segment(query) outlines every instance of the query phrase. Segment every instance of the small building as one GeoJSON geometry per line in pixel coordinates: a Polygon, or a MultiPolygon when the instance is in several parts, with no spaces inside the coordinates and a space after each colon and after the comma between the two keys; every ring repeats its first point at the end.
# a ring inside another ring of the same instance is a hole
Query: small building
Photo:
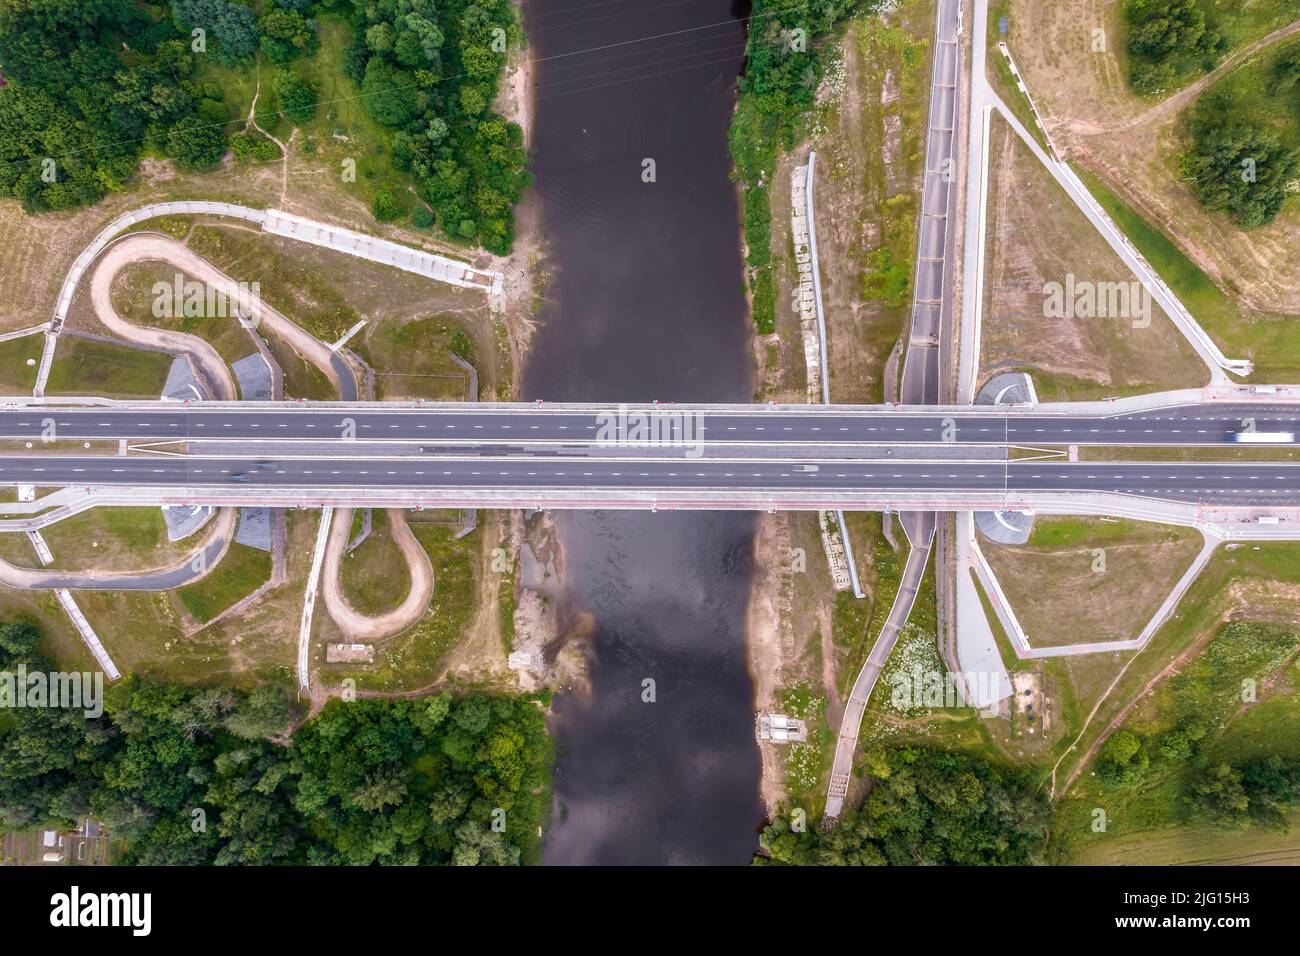
{"type": "Polygon", "coordinates": [[[807,726],[804,720],[780,714],[771,714],[761,711],[757,716],[758,737],[762,741],[776,743],[800,743],[807,741],[807,726]]]}
{"type": "Polygon", "coordinates": [[[64,845],[65,841],[63,836],[53,829],[44,829],[41,835],[42,863],[61,863],[65,861],[64,845]]]}

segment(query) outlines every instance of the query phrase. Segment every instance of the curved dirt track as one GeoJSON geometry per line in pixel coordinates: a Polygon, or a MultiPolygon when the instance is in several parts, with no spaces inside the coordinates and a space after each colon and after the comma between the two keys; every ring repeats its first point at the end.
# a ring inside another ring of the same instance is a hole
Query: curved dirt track
{"type": "Polygon", "coordinates": [[[167,566],[145,571],[119,572],[73,572],[24,568],[0,560],[0,584],[17,589],[125,590],[167,590],[183,586],[203,578],[214,568],[226,551],[235,532],[237,511],[233,508],[220,508],[217,513],[205,542],[191,554],[167,566]]]}
{"type": "Polygon", "coordinates": [[[392,537],[406,561],[410,574],[411,586],[403,602],[392,611],[373,617],[358,612],[347,601],[342,592],[341,581],[341,560],[351,535],[353,508],[338,508],[334,515],[324,559],[321,589],[326,606],[332,618],[344,632],[355,638],[375,640],[401,631],[418,620],[428,606],[434,590],[434,576],[430,559],[407,523],[405,512],[401,509],[387,509],[392,537]]]}
{"type": "MultiPolygon", "coordinates": [[[[214,348],[201,338],[190,334],[134,325],[121,318],[112,307],[110,291],[113,279],[126,266],[139,261],[163,261],[181,270],[197,281],[205,283],[220,291],[232,302],[241,301],[239,285],[223,272],[182,243],[161,235],[142,233],[127,236],[113,244],[97,261],[91,281],[91,297],[96,316],[112,333],[132,342],[189,353],[216,391],[218,400],[234,400],[235,386],[231,372],[214,348]]],[[[259,298],[254,298],[245,303],[254,321],[287,343],[293,350],[320,368],[337,390],[342,385],[334,363],[334,354],[327,346],[259,298]]]]}
{"type": "MultiPolygon", "coordinates": [[[[328,346],[259,298],[243,302],[237,282],[179,241],[152,233],[131,234],[111,245],[96,262],[91,281],[92,304],[100,322],[114,334],[129,341],[186,353],[213,389],[217,400],[235,400],[237,390],[229,367],[209,343],[195,335],[131,324],[117,314],[111,303],[112,280],[124,267],[139,261],[162,261],[221,291],[229,301],[242,303],[255,321],[325,373],[342,398],[355,399],[356,395],[344,395],[344,391],[355,391],[355,382],[344,382],[347,366],[328,346]]],[[[387,614],[372,618],[354,611],[342,596],[337,577],[351,524],[351,509],[338,513],[327,544],[324,587],[327,607],[335,622],[352,638],[371,639],[401,630],[419,618],[433,593],[433,577],[430,559],[408,528],[402,509],[388,511],[394,538],[406,559],[413,588],[401,606],[387,614]]]]}

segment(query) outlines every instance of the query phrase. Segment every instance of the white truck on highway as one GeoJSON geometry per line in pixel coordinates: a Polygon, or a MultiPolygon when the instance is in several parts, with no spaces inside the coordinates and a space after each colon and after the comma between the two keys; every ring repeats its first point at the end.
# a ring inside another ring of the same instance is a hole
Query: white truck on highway
{"type": "Polygon", "coordinates": [[[1295,441],[1294,434],[1290,432],[1243,431],[1234,433],[1230,437],[1231,441],[1237,443],[1266,443],[1289,444],[1295,441]]]}

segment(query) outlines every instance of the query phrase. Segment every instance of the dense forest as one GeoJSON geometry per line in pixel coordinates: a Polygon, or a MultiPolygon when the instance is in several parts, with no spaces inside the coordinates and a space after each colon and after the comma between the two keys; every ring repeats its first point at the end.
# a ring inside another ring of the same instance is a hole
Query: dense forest
{"type": "MultiPolygon", "coordinates": [[[[437,226],[454,239],[504,255],[513,243],[513,207],[529,182],[520,128],[491,111],[508,48],[522,39],[510,0],[23,0],[0,0],[0,57],[5,83],[0,89],[0,194],[18,198],[29,213],[90,204],[126,186],[142,155],[166,157],[185,169],[201,170],[218,164],[229,147],[239,156],[265,160],[279,156],[274,144],[239,133],[229,142],[225,125],[232,120],[218,84],[198,81],[200,56],[232,69],[253,71],[261,65],[285,116],[294,124],[311,120],[317,105],[310,69],[292,69],[295,60],[310,63],[318,47],[316,15],[327,10],[350,18],[354,32],[342,68],[358,86],[365,113],[381,126],[397,170],[412,173],[421,200],[412,220],[417,227],[437,226]]],[[[389,185],[379,187],[371,209],[380,220],[393,219],[402,209],[389,185]]]]}
{"type": "Polygon", "coordinates": [[[762,831],[761,851],[754,862],[764,865],[1002,865],[1038,862],[1044,853],[1050,810],[1047,800],[1025,772],[995,766],[977,758],[927,747],[907,746],[870,755],[869,770],[876,783],[860,810],[845,813],[835,828],[825,832],[811,822],[797,831],[789,814],[780,815],[762,831]]]}
{"type": "MultiPolygon", "coordinates": [[[[536,861],[540,853],[539,829],[548,810],[551,749],[541,711],[532,700],[476,694],[405,700],[332,701],[321,714],[285,740],[292,714],[285,691],[267,684],[247,694],[224,688],[188,688],[129,677],[109,689],[103,715],[89,720],[80,709],[7,709],[0,713],[0,830],[18,830],[92,814],[126,847],[118,862],[150,864],[513,864],[536,861]]],[[[0,623],[0,670],[48,671],[50,664],[40,657],[38,628],[24,619],[0,623]]]]}
{"type": "Polygon", "coordinates": [[[144,150],[169,157],[185,168],[203,168],[218,163],[226,148],[222,124],[229,118],[219,90],[193,82],[194,60],[190,37],[179,32],[167,5],[119,0],[3,0],[0,4],[0,60],[6,85],[0,89],[0,194],[17,197],[28,212],[68,208],[97,201],[108,192],[123,189],[144,150]]]}
{"type": "MultiPolygon", "coordinates": [[[[493,253],[506,254],[513,241],[513,207],[530,181],[520,129],[491,110],[508,47],[521,39],[510,0],[419,0],[353,0],[355,36],[345,56],[345,69],[361,87],[367,113],[390,130],[395,165],[416,175],[419,195],[432,207],[440,228],[463,241],[475,241],[493,253]]],[[[376,215],[383,219],[389,209],[377,203],[376,215]]]]}

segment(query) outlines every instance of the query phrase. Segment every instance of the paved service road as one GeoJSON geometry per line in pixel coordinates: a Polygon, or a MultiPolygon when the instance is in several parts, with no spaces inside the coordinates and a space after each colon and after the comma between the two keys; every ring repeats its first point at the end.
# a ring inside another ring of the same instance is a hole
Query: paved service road
{"type": "Polygon", "coordinates": [[[940,401],[941,345],[946,310],[950,309],[948,262],[953,246],[949,225],[955,206],[956,159],[954,149],[960,67],[960,0],[938,0],[925,164],[926,168],[918,232],[913,303],[908,345],[903,368],[900,396],[905,403],[935,405],[940,401]]]}
{"type": "Polygon", "coordinates": [[[846,704],[833,762],[825,814],[833,818],[839,816],[847,789],[862,720],[875,685],[910,613],[921,585],[930,553],[929,547],[912,547],[900,576],[899,589],[881,631],[856,679],[846,704]]]}
{"type": "MultiPolygon", "coordinates": [[[[1186,406],[1122,415],[1068,415],[1023,409],[973,407],[929,413],[835,406],[721,406],[704,410],[687,406],[662,406],[660,414],[700,415],[701,432],[688,437],[709,442],[768,443],[969,443],[1039,445],[1221,445],[1252,424],[1255,431],[1300,433],[1300,405],[1224,404],[1186,406]]],[[[267,406],[252,408],[180,406],[159,403],[128,408],[45,406],[0,409],[0,438],[39,440],[52,422],[55,438],[82,440],[235,440],[336,439],[351,427],[358,439],[455,442],[545,441],[584,444],[597,440],[603,423],[595,411],[549,411],[534,405],[497,406],[483,410],[380,407],[370,410],[328,404],[267,406]]]]}
{"type": "Polygon", "coordinates": [[[1272,462],[1229,463],[1128,463],[1041,461],[869,461],[850,459],[807,463],[796,460],[744,459],[657,460],[602,457],[513,457],[287,458],[260,472],[229,458],[130,456],[13,455],[0,457],[0,484],[218,487],[255,493],[258,488],[344,488],[371,487],[485,489],[723,489],[789,491],[922,490],[935,493],[1064,491],[1113,492],[1183,501],[1288,503],[1300,501],[1300,463],[1272,462]]]}

